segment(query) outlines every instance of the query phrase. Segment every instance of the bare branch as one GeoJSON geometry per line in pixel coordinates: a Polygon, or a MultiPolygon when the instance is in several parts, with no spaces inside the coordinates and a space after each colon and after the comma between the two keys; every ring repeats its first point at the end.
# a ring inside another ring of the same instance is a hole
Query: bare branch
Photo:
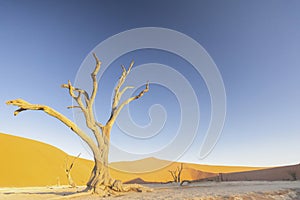
{"type": "Polygon", "coordinates": [[[129,74],[134,64],[134,60],[132,60],[130,64],[128,71],[127,69],[127,74],[129,74]]]}
{"type": "Polygon", "coordinates": [[[96,125],[101,129],[104,127],[101,123],[97,122],[96,121],[96,125]]]}
{"type": "Polygon", "coordinates": [[[120,93],[120,89],[124,83],[134,64],[134,61],[132,61],[127,71],[123,64],[122,66],[121,64],[122,70],[122,74],[117,85],[114,90],[115,90],[115,94],[113,100],[112,108],[112,112],[116,109],[123,94],[127,89],[133,88],[134,87],[130,86],[125,87],[120,93]]]}
{"type": "Polygon", "coordinates": [[[123,102],[119,107],[112,111],[111,117],[110,118],[107,123],[107,125],[112,125],[116,119],[120,112],[123,108],[126,105],[135,100],[140,98],[141,97],[147,92],[149,91],[149,81],[146,85],[145,89],[141,91],[138,95],[132,97],[123,102]]]}
{"type": "Polygon", "coordinates": [[[122,69],[122,73],[123,71],[122,75],[125,73],[127,73],[127,71],[124,65],[121,65],[122,69]]]}
{"type": "Polygon", "coordinates": [[[168,169],[169,172],[172,176],[174,182],[178,182],[177,181],[176,169],[175,171],[169,170],[168,169]]]}
{"type": "Polygon", "coordinates": [[[49,115],[56,118],[66,125],[67,126],[84,141],[86,142],[93,152],[96,158],[100,158],[101,157],[100,152],[97,147],[97,146],[91,138],[87,135],[79,128],[78,128],[76,124],[63,115],[57,111],[47,106],[43,105],[36,104],[32,104],[22,99],[17,99],[15,100],[11,100],[6,102],[7,105],[13,105],[19,107],[19,109],[14,112],[15,116],[19,114],[20,112],[28,110],[41,110],[48,114],[49,115]]]}
{"type": "Polygon", "coordinates": [[[101,65],[101,63],[95,53],[93,53],[93,57],[95,58],[96,64],[95,68],[91,75],[93,83],[93,89],[89,103],[89,107],[92,107],[93,104],[95,99],[98,88],[97,75],[100,69],[101,65]]]}
{"type": "Polygon", "coordinates": [[[126,88],[125,86],[119,94],[119,99],[117,100],[121,100],[120,99],[125,92],[129,89],[133,89],[135,87],[131,86],[126,86],[126,88]]]}
{"type": "MultiPolygon", "coordinates": [[[[70,96],[74,98],[77,102],[78,104],[78,101],[81,97],[81,95],[84,95],[85,99],[86,106],[87,105],[89,101],[89,96],[88,94],[85,90],[73,87],[70,80],[69,79],[68,84],[64,84],[60,86],[63,88],[67,88],[69,91],[70,96]],[[77,92],[77,95],[75,95],[74,91],[77,92]]],[[[82,103],[82,108],[84,108],[83,104],[82,103]]]]}
{"type": "Polygon", "coordinates": [[[69,172],[71,170],[73,166],[75,161],[78,159],[81,154],[80,152],[77,156],[77,157],[74,158],[69,168],[69,172]]]}
{"type": "Polygon", "coordinates": [[[126,90],[134,88],[135,87],[129,86],[128,86],[124,88],[120,91],[122,92],[116,91],[114,99],[113,98],[112,112],[115,110],[116,110],[117,107],[122,96],[126,91],[126,90]]]}
{"type": "Polygon", "coordinates": [[[75,99],[79,97],[79,93],[77,96],[74,94],[74,88],[71,83],[69,79],[68,81],[68,84],[64,84],[60,86],[63,88],[65,88],[69,89],[69,92],[70,96],[74,98],[75,99]]]}
{"type": "MultiPolygon", "coordinates": [[[[86,115],[86,108],[83,103],[81,98],[81,94],[83,94],[85,97],[85,101],[86,105],[88,104],[89,100],[89,98],[87,92],[84,90],[73,87],[70,80],[69,79],[68,84],[64,84],[60,86],[63,88],[67,88],[69,91],[70,96],[74,98],[73,99],[77,101],[78,106],[74,106],[74,107],[78,108],[82,108],[81,109],[86,115]],[[74,92],[75,90],[78,94],[76,96],[74,92]]],[[[73,108],[72,105],[71,107],[67,107],[69,108],[73,108]]]]}
{"type": "Polygon", "coordinates": [[[79,106],[68,106],[67,109],[80,108],[82,107],[79,106]]]}
{"type": "Polygon", "coordinates": [[[102,143],[102,139],[100,133],[99,129],[98,131],[92,108],[93,101],[96,95],[97,91],[98,84],[96,78],[96,76],[100,69],[100,65],[101,63],[98,59],[95,54],[93,54],[95,58],[97,63],[95,68],[92,74],[91,74],[93,81],[93,92],[91,97],[90,99],[88,94],[85,90],[73,87],[70,81],[69,80],[67,84],[62,85],[63,88],[65,88],[69,89],[69,92],[71,96],[75,99],[78,105],[78,106],[70,106],[67,108],[80,108],[82,111],[86,119],[86,123],[87,127],[91,129],[93,133],[96,138],[98,146],[102,143]],[[85,104],[82,101],[82,95],[84,96],[85,104]],[[77,92],[77,95],[73,92],[77,92]]]}
{"type": "Polygon", "coordinates": [[[120,95],[119,91],[124,82],[126,78],[127,74],[126,68],[123,65],[121,66],[123,71],[118,83],[114,90],[114,95],[112,107],[112,111],[114,111],[117,107],[120,99],[120,95]]]}
{"type": "Polygon", "coordinates": [[[77,88],[74,88],[74,91],[78,91],[77,92],[84,95],[86,103],[89,101],[89,96],[87,92],[85,90],[77,88]]]}

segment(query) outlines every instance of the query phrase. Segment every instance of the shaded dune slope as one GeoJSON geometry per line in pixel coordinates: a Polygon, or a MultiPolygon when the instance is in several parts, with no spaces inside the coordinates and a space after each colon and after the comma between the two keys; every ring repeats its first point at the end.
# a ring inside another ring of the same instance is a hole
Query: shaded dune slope
{"type": "Polygon", "coordinates": [[[296,165],[286,166],[281,167],[269,168],[267,169],[257,170],[246,172],[228,173],[222,174],[222,177],[223,181],[248,181],[246,180],[252,181],[256,181],[254,180],[261,181],[268,181],[289,180],[299,180],[300,178],[300,164],[296,165]]]}

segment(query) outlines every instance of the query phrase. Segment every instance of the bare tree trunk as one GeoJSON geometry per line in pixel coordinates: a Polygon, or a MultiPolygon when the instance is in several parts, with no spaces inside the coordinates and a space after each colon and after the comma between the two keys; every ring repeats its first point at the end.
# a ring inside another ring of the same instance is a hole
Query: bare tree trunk
{"type": "Polygon", "coordinates": [[[183,168],[183,162],[182,164],[181,162],[180,167],[178,167],[178,169],[177,182],[180,183],[181,181],[181,175],[183,168]]]}
{"type": "Polygon", "coordinates": [[[111,194],[115,194],[117,192],[126,192],[131,190],[134,191],[149,191],[149,189],[139,185],[123,185],[122,182],[111,177],[108,163],[109,147],[110,142],[109,137],[111,129],[111,127],[109,126],[104,126],[102,129],[103,136],[104,142],[99,148],[99,150],[101,153],[101,157],[99,158],[94,157],[95,163],[94,167],[93,169],[89,180],[87,184],[88,189],[102,196],[107,196],[111,194]]]}
{"type": "Polygon", "coordinates": [[[67,174],[67,177],[69,185],[73,188],[77,187],[76,186],[76,185],[72,178],[70,173],[69,172],[65,173],[67,174]]]}
{"type": "Polygon", "coordinates": [[[109,191],[111,188],[114,181],[111,177],[110,174],[108,163],[109,143],[109,138],[107,137],[110,133],[110,128],[106,126],[102,127],[103,142],[101,146],[99,148],[100,153],[101,151],[100,157],[94,157],[95,164],[91,174],[91,176],[87,184],[90,190],[91,189],[96,193],[100,193],[104,191],[109,191]]]}
{"type": "Polygon", "coordinates": [[[76,185],[72,178],[71,173],[71,171],[77,158],[80,158],[78,157],[82,154],[80,152],[77,157],[75,157],[69,167],[68,164],[68,158],[66,158],[66,168],[65,170],[67,177],[69,185],[74,188],[75,186],[76,188],[76,185]]]}

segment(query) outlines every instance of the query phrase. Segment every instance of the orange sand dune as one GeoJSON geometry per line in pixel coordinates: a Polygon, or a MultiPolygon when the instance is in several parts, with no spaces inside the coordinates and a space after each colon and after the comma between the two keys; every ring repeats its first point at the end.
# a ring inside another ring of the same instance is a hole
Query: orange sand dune
{"type": "MultiPolygon", "coordinates": [[[[67,179],[65,173],[65,162],[68,157],[70,161],[73,159],[64,152],[50,145],[36,141],[19,137],[4,134],[0,134],[0,158],[1,162],[0,167],[0,187],[15,186],[39,186],[63,184],[67,184],[67,179]]],[[[92,167],[92,162],[82,159],[78,159],[75,164],[72,175],[78,185],[86,183],[90,171],[92,167]]]]}
{"type": "MultiPolygon", "coordinates": [[[[0,133],[0,158],[1,162],[0,167],[0,187],[11,187],[57,185],[63,185],[67,184],[67,181],[65,173],[65,165],[66,159],[72,160],[74,158],[68,155],[64,152],[50,145],[32,140],[0,133]]],[[[154,158],[148,158],[136,161],[111,163],[111,173],[113,177],[125,181],[129,181],[135,179],[142,179],[148,182],[165,182],[173,180],[168,170],[175,170],[180,164],[154,158]],[[128,173],[119,171],[115,169],[127,169],[127,171],[136,172],[144,172],[154,168],[152,167],[159,169],[153,172],[141,173],[128,173]],[[163,168],[160,166],[166,166],[163,168]]],[[[259,168],[239,167],[213,166],[185,163],[182,173],[182,180],[194,180],[202,178],[211,177],[217,175],[213,173],[237,172],[253,170],[259,168]]],[[[88,179],[93,165],[92,161],[78,158],[75,163],[72,172],[72,176],[77,185],[84,185],[88,179]]]]}

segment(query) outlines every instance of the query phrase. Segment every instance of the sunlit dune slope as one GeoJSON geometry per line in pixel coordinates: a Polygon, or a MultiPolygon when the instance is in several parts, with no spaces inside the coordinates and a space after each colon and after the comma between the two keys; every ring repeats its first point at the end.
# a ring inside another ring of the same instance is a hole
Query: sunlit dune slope
{"type": "Polygon", "coordinates": [[[198,170],[214,173],[224,173],[237,172],[250,171],[254,170],[265,169],[264,167],[254,167],[236,166],[219,166],[207,165],[203,165],[188,163],[188,166],[191,168],[198,170]]]}
{"type": "MultiPolygon", "coordinates": [[[[65,175],[66,160],[69,160],[69,165],[74,157],[68,155],[64,152],[50,145],[32,140],[5,134],[0,134],[0,187],[40,186],[51,185],[63,185],[67,184],[66,173],[65,175]]],[[[148,182],[164,182],[171,181],[172,177],[168,171],[176,169],[180,164],[154,158],[148,158],[140,160],[125,162],[119,162],[111,163],[111,175],[115,178],[124,181],[129,181],[135,179],[141,179],[148,182]]],[[[209,166],[205,165],[189,164],[185,163],[183,166],[182,176],[182,180],[195,180],[215,176],[214,173],[235,172],[253,170],[258,168],[239,167],[209,166]]],[[[72,172],[72,176],[77,185],[84,185],[88,179],[93,165],[92,161],[78,158],[75,162],[72,172]]]]}
{"type": "MultiPolygon", "coordinates": [[[[0,187],[17,186],[38,186],[63,184],[67,184],[66,174],[65,173],[66,159],[72,162],[72,158],[62,151],[52,146],[36,141],[19,137],[4,134],[0,134],[0,187]]],[[[78,159],[75,163],[72,175],[77,184],[85,184],[92,167],[92,162],[82,159],[78,159]]]]}

